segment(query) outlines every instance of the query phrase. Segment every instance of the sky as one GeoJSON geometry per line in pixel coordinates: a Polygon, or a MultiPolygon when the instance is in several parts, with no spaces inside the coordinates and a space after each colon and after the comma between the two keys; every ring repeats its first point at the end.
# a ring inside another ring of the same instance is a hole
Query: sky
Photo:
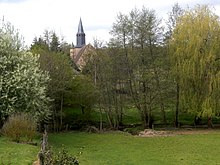
{"type": "Polygon", "coordinates": [[[3,20],[11,22],[24,38],[26,45],[30,46],[34,38],[37,37],[42,36],[45,30],[52,30],[56,32],[59,37],[63,37],[68,43],[76,44],[76,35],[80,17],[82,20],[84,31],[86,35],[86,43],[89,43],[93,44],[93,40],[97,39],[103,42],[108,42],[111,36],[109,33],[116,18],[118,13],[128,14],[132,9],[136,8],[140,9],[144,6],[149,9],[153,9],[156,11],[158,18],[165,20],[167,17],[167,13],[171,11],[173,4],[178,3],[183,8],[195,6],[197,4],[207,4],[212,7],[216,14],[220,16],[220,0],[0,0],[0,20],[3,20]]]}

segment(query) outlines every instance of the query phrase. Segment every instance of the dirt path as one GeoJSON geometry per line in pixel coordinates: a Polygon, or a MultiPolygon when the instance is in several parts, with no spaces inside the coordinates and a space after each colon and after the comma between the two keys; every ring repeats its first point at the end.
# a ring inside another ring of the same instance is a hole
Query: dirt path
{"type": "Polygon", "coordinates": [[[168,136],[183,135],[200,134],[205,134],[220,133],[220,130],[212,129],[180,129],[169,131],[158,131],[149,129],[145,129],[144,131],[139,132],[138,136],[141,137],[146,137],[163,136],[168,136]]]}

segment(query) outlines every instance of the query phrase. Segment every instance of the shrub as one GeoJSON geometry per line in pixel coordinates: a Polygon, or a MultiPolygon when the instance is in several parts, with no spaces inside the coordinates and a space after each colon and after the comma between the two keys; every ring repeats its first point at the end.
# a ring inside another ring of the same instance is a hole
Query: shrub
{"type": "Polygon", "coordinates": [[[33,119],[30,115],[23,113],[17,113],[19,114],[14,114],[10,116],[3,126],[2,132],[3,134],[4,135],[19,143],[22,139],[23,140],[27,142],[32,141],[34,137],[36,134],[36,125],[33,119]]]}
{"type": "Polygon", "coordinates": [[[69,155],[69,154],[65,147],[63,145],[62,150],[57,153],[53,153],[51,149],[51,148],[47,150],[44,156],[45,158],[45,164],[50,165],[59,165],[63,164],[68,165],[79,165],[79,163],[77,159],[76,158],[76,157],[69,155]]]}

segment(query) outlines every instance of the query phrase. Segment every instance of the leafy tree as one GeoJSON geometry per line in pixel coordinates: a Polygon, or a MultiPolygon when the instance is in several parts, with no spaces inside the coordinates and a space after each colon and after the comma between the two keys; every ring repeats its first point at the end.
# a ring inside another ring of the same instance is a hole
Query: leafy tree
{"type": "Polygon", "coordinates": [[[208,6],[203,6],[198,5],[194,9],[188,10],[180,18],[174,30],[173,34],[171,38],[171,50],[170,57],[172,61],[173,70],[175,71],[179,78],[180,92],[180,97],[181,103],[185,110],[194,114],[198,116],[205,116],[209,118],[209,119],[218,112],[219,106],[219,76],[220,72],[219,54],[220,46],[219,48],[220,34],[220,26],[219,17],[208,8],[208,6]]]}
{"type": "Polygon", "coordinates": [[[121,54],[125,68],[125,71],[130,88],[130,93],[133,101],[140,114],[144,127],[152,127],[153,111],[154,109],[158,109],[157,105],[159,102],[161,111],[165,122],[165,118],[164,103],[162,92],[162,81],[163,69],[160,65],[163,60],[163,53],[161,52],[162,30],[159,19],[157,18],[154,10],[150,10],[143,7],[141,10],[135,9],[131,11],[129,15],[125,15],[119,14],[117,18],[116,22],[113,26],[112,33],[114,37],[112,41],[112,46],[116,48],[117,46],[121,48],[117,53],[121,52],[121,54]]]}
{"type": "Polygon", "coordinates": [[[48,52],[49,48],[49,45],[47,45],[45,40],[43,38],[39,37],[40,38],[35,37],[32,44],[31,45],[31,51],[34,52],[39,53],[39,55],[41,51],[43,51],[47,50],[48,52]]]}
{"type": "Polygon", "coordinates": [[[16,112],[30,112],[34,117],[38,117],[38,119],[42,119],[49,114],[48,105],[49,99],[46,95],[47,83],[49,79],[47,74],[41,70],[38,62],[39,56],[33,54],[24,50],[23,47],[23,43],[18,33],[11,24],[2,22],[0,29],[0,118],[1,122],[8,116],[16,112]]]}
{"type": "Polygon", "coordinates": [[[82,72],[85,76],[90,77],[91,80],[93,80],[93,83],[97,92],[97,99],[100,112],[100,129],[102,129],[102,112],[103,110],[106,112],[110,127],[113,128],[112,114],[111,105],[112,104],[111,100],[112,95],[109,92],[109,84],[111,84],[109,81],[109,72],[111,75],[109,68],[110,67],[109,63],[109,59],[103,51],[101,50],[96,49],[96,50],[97,51],[88,53],[85,58],[86,64],[82,71],[82,72]]]}
{"type": "MultiPolygon", "coordinates": [[[[167,25],[168,29],[165,35],[165,42],[168,49],[169,49],[169,41],[171,38],[174,28],[175,28],[178,21],[181,16],[183,15],[184,11],[179,5],[177,2],[172,8],[172,10],[169,14],[168,12],[168,20],[167,25]]],[[[176,87],[175,88],[175,92],[176,96],[175,97],[175,126],[178,127],[179,123],[178,119],[180,106],[180,87],[179,76],[178,71],[174,70],[171,69],[170,75],[172,75],[169,77],[174,77],[174,82],[176,87]]],[[[169,66],[172,68],[170,65],[169,66]]],[[[169,53],[169,50],[168,51],[169,53]]]]}
{"type": "Polygon", "coordinates": [[[52,51],[48,49],[48,45],[44,41],[42,44],[38,44],[38,42],[33,44],[31,48],[32,52],[36,54],[40,54],[39,62],[40,62],[41,69],[47,71],[50,76],[50,81],[48,81],[48,96],[53,99],[53,118],[54,130],[57,130],[62,128],[63,120],[63,109],[64,105],[68,102],[70,93],[72,93],[71,85],[73,80],[74,74],[75,74],[71,65],[70,59],[66,55],[61,52],[58,52],[52,51]]]}
{"type": "Polygon", "coordinates": [[[59,39],[55,32],[52,32],[50,46],[50,50],[56,52],[60,51],[60,44],[59,39]]]}
{"type": "Polygon", "coordinates": [[[73,80],[72,83],[72,88],[73,92],[71,96],[70,95],[71,100],[71,104],[79,105],[81,107],[82,113],[83,114],[91,114],[88,112],[90,112],[92,107],[96,102],[97,94],[94,86],[92,82],[89,78],[89,77],[82,75],[76,75],[73,80]]]}
{"type": "Polygon", "coordinates": [[[175,3],[173,7],[172,6],[172,11],[168,13],[168,21],[166,22],[167,26],[167,28],[168,28],[166,33],[165,36],[166,39],[170,39],[172,35],[174,28],[175,28],[178,21],[180,17],[184,14],[184,10],[180,7],[178,3],[175,3]]]}

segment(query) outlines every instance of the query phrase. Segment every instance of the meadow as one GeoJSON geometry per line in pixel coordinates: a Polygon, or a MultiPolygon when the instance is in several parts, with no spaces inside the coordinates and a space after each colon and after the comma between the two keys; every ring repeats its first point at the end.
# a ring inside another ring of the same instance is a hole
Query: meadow
{"type": "MultiPolygon", "coordinates": [[[[108,131],[101,133],[93,133],[74,131],[59,133],[49,133],[49,144],[53,150],[59,152],[63,145],[72,156],[76,156],[80,163],[80,165],[119,165],[149,165],[170,165],[215,164],[220,164],[220,157],[216,156],[220,151],[220,139],[220,130],[216,129],[196,129],[188,130],[188,134],[180,134],[182,129],[176,129],[172,127],[167,127],[172,130],[173,134],[169,134],[164,136],[140,137],[136,135],[132,135],[128,132],[136,133],[144,129],[141,127],[127,128],[127,132],[118,131],[108,131]]],[[[37,155],[40,149],[40,138],[35,139],[39,146],[34,146],[26,144],[20,144],[10,141],[7,137],[0,136],[0,165],[28,165],[33,163],[37,159],[37,155]]],[[[132,110],[128,110],[124,118],[124,123],[128,125],[135,123],[141,124],[139,118],[137,111],[132,110]]],[[[181,123],[188,125],[192,124],[193,118],[192,116],[181,115],[185,117],[180,119],[181,123]]],[[[68,109],[70,113],[68,116],[80,117],[78,118],[69,118],[73,121],[80,122],[79,118],[81,118],[76,112],[78,111],[68,109]]],[[[99,114],[93,111],[92,116],[92,122],[99,123],[99,114]]],[[[168,120],[172,120],[172,114],[168,112],[168,120]]],[[[106,124],[106,120],[104,117],[104,121],[106,124]]]]}
{"type": "Polygon", "coordinates": [[[17,143],[11,141],[7,138],[3,137],[0,137],[0,165],[32,165],[32,164],[37,158],[37,154],[39,151],[39,146],[35,146],[27,144],[17,143]]]}
{"type": "Polygon", "coordinates": [[[220,163],[220,157],[217,156],[220,151],[220,133],[219,129],[214,131],[207,131],[206,133],[202,133],[192,132],[192,134],[182,135],[167,136],[153,137],[143,137],[133,136],[129,134],[120,132],[112,132],[96,134],[79,132],[66,133],[54,134],[50,134],[49,138],[50,144],[54,149],[59,150],[63,144],[66,147],[70,154],[76,155],[81,165],[94,165],[92,164],[101,165],[149,165],[182,165],[205,164],[203,165],[212,164],[216,164],[220,163]]]}
{"type": "MultiPolygon", "coordinates": [[[[208,130],[202,133],[197,133],[197,131],[193,131],[189,134],[179,135],[181,134],[175,134],[171,136],[138,137],[127,133],[116,131],[112,132],[98,133],[73,132],[65,133],[53,133],[49,134],[49,143],[53,150],[58,151],[64,146],[70,154],[77,157],[81,165],[134,165],[182,165],[205,164],[203,165],[212,164],[220,164],[220,157],[217,156],[220,151],[220,130],[208,130]]],[[[3,165],[27,165],[31,164],[36,158],[39,150],[39,146],[34,146],[26,144],[18,144],[10,141],[6,138],[0,136],[0,164],[3,165]]]]}

